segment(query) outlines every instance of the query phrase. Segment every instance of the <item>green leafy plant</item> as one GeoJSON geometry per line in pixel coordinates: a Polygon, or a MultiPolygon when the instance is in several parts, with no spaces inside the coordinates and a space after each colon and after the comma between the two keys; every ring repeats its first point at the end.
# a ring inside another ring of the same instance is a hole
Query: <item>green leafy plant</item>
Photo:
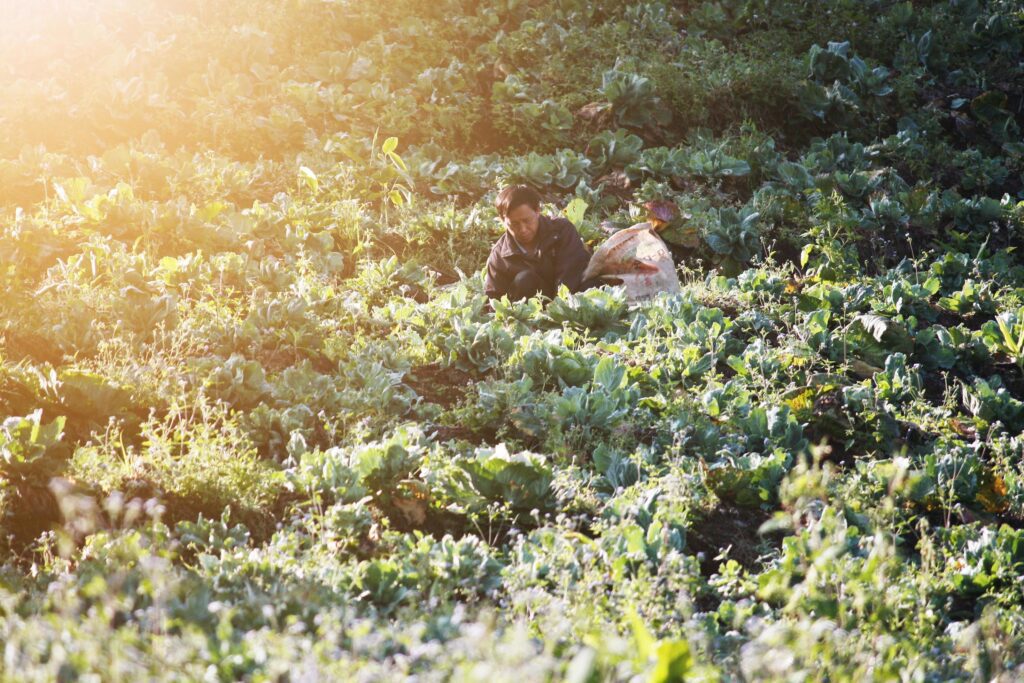
{"type": "Polygon", "coordinates": [[[556,162],[549,157],[530,152],[527,156],[515,158],[512,162],[508,174],[510,183],[526,183],[538,188],[542,188],[552,184],[557,167],[556,162]]]}
{"type": "Polygon", "coordinates": [[[995,376],[988,379],[976,378],[972,385],[962,384],[962,399],[965,406],[971,414],[987,422],[999,421],[1010,431],[1016,430],[1024,426],[1024,403],[1008,391],[999,377],[995,376]]]}
{"type": "Polygon", "coordinates": [[[514,349],[514,340],[504,325],[497,321],[483,323],[456,317],[452,322],[451,331],[439,336],[438,343],[447,355],[447,362],[459,368],[476,372],[486,372],[500,366],[514,349]]]}
{"type": "Polygon", "coordinates": [[[626,383],[626,369],[608,356],[598,362],[593,372],[593,379],[587,385],[566,387],[553,403],[555,426],[566,431],[578,430],[584,442],[588,442],[593,435],[612,429],[628,415],[635,400],[634,393],[626,383]]]}
{"type": "Polygon", "coordinates": [[[626,168],[627,174],[632,178],[642,179],[648,177],[665,180],[681,175],[687,171],[688,156],[684,148],[653,147],[642,150],[638,160],[626,168]]]}
{"type": "Polygon", "coordinates": [[[595,169],[602,170],[609,170],[615,168],[625,168],[639,159],[643,145],[643,139],[621,128],[614,131],[604,131],[593,138],[587,146],[587,156],[593,161],[595,169]]]}
{"type": "Polygon", "coordinates": [[[760,245],[759,213],[748,206],[739,210],[727,207],[718,210],[714,215],[714,220],[707,226],[704,238],[708,246],[714,253],[731,259],[736,262],[746,262],[757,253],[760,245]]]}
{"type": "Polygon", "coordinates": [[[907,400],[921,391],[923,385],[920,372],[916,367],[907,367],[907,359],[905,355],[897,352],[892,354],[886,359],[883,371],[875,374],[873,380],[877,388],[876,395],[883,400],[897,402],[907,400]]]}
{"type": "Polygon", "coordinates": [[[638,128],[651,124],[666,125],[671,121],[671,110],[662,104],[661,100],[655,95],[653,82],[649,78],[625,71],[618,66],[603,73],[601,91],[615,116],[615,120],[619,125],[638,128]]]}
{"type": "Polygon", "coordinates": [[[460,460],[459,465],[469,473],[474,487],[486,500],[508,504],[515,511],[545,510],[550,509],[555,500],[551,485],[553,480],[551,470],[544,456],[526,451],[511,455],[504,443],[492,448],[483,448],[476,450],[471,458],[460,460]]]}
{"type": "Polygon", "coordinates": [[[985,344],[995,353],[1004,354],[1024,372],[1024,307],[1015,311],[1006,311],[997,315],[995,320],[987,322],[982,326],[982,338],[985,344]]]}
{"type": "Polygon", "coordinates": [[[43,423],[41,410],[37,410],[26,417],[7,417],[0,426],[0,472],[7,480],[17,482],[31,480],[39,484],[44,484],[63,470],[66,464],[67,453],[61,453],[61,443],[65,418],[61,416],[49,422],[43,423]]]}
{"type": "Polygon", "coordinates": [[[555,169],[553,173],[552,181],[555,186],[564,189],[573,189],[582,181],[588,178],[591,160],[573,150],[561,149],[554,156],[555,169]]]}
{"type": "Polygon", "coordinates": [[[588,330],[594,333],[601,333],[616,329],[626,313],[627,305],[624,288],[594,288],[575,294],[570,293],[563,287],[549,305],[546,312],[547,320],[556,325],[568,325],[577,330],[588,330]]]}
{"type": "Polygon", "coordinates": [[[882,65],[870,69],[865,61],[851,51],[850,41],[838,42],[829,42],[824,49],[815,43],[808,52],[808,64],[811,81],[800,91],[801,105],[807,113],[821,119],[831,118],[849,123],[851,115],[860,113],[862,109],[867,113],[876,112],[880,108],[878,101],[894,92],[890,81],[891,71],[882,65]]]}
{"type": "Polygon", "coordinates": [[[971,279],[967,279],[960,290],[946,297],[940,297],[938,306],[961,315],[986,314],[995,314],[995,304],[993,300],[991,283],[978,283],[971,279]]]}
{"type": "Polygon", "coordinates": [[[691,174],[707,178],[741,177],[748,175],[751,171],[750,164],[744,160],[730,156],[724,151],[730,141],[723,141],[716,144],[712,140],[699,136],[697,141],[684,163],[687,171],[691,174]]]}
{"type": "Polygon", "coordinates": [[[541,386],[546,381],[555,380],[559,385],[574,386],[585,384],[592,378],[596,361],[584,354],[566,347],[561,330],[552,330],[542,338],[531,337],[529,346],[523,351],[521,364],[525,372],[541,386]]]}
{"type": "Polygon", "coordinates": [[[954,526],[942,533],[942,552],[947,561],[949,569],[945,578],[954,590],[963,594],[977,596],[994,593],[1000,585],[1012,585],[1014,578],[1024,565],[1024,542],[1019,531],[1005,525],[995,528],[980,528],[972,525],[954,526]]]}

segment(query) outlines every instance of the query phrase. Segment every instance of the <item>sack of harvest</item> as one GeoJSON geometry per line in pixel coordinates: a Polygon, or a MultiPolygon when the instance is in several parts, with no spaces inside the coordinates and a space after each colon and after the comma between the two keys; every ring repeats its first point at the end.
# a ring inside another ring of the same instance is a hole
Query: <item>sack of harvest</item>
{"type": "Polygon", "coordinates": [[[617,232],[595,250],[583,275],[584,280],[599,278],[610,284],[624,284],[629,301],[637,301],[652,297],[661,292],[676,293],[681,289],[669,249],[650,222],[643,222],[617,232]]]}

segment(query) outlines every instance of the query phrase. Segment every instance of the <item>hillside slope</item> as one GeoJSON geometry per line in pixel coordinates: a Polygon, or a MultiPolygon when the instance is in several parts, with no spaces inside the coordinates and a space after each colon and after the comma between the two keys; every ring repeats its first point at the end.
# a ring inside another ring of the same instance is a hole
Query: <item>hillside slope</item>
{"type": "Polygon", "coordinates": [[[486,0],[98,1],[46,0],[11,9],[0,26],[0,354],[0,526],[4,679],[417,680],[1015,680],[1024,675],[1024,158],[1024,6],[1019,2],[486,0]],[[592,248],[660,201],[678,216],[664,234],[677,261],[684,291],[637,306],[609,286],[547,301],[486,301],[480,269],[501,228],[492,205],[496,190],[513,181],[537,187],[550,214],[569,213],[592,248]]]}

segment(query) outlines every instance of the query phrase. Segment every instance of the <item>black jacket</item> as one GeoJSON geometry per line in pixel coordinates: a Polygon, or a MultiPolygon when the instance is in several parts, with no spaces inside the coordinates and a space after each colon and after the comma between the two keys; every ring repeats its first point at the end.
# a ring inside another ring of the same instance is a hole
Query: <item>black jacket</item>
{"type": "Polygon", "coordinates": [[[563,283],[573,292],[581,290],[582,275],[589,262],[590,255],[576,229],[570,221],[564,218],[552,219],[542,215],[538,220],[537,244],[536,255],[523,253],[507,230],[495,244],[488,259],[485,292],[489,298],[498,298],[510,292],[517,274],[528,269],[537,272],[544,284],[544,294],[552,298],[563,283]]]}

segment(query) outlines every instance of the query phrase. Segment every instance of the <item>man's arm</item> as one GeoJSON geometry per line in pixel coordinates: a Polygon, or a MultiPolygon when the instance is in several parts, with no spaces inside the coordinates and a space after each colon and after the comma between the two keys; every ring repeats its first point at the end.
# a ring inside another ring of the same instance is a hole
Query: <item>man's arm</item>
{"type": "Polygon", "coordinates": [[[493,250],[488,259],[486,266],[486,274],[484,286],[485,293],[489,299],[499,298],[509,292],[510,284],[508,277],[504,270],[498,267],[498,258],[493,250]]]}
{"type": "Polygon", "coordinates": [[[571,222],[566,219],[557,219],[560,228],[561,242],[556,262],[556,278],[555,287],[565,284],[571,292],[576,292],[581,289],[583,273],[589,263],[590,255],[583,242],[578,232],[571,222]]]}

